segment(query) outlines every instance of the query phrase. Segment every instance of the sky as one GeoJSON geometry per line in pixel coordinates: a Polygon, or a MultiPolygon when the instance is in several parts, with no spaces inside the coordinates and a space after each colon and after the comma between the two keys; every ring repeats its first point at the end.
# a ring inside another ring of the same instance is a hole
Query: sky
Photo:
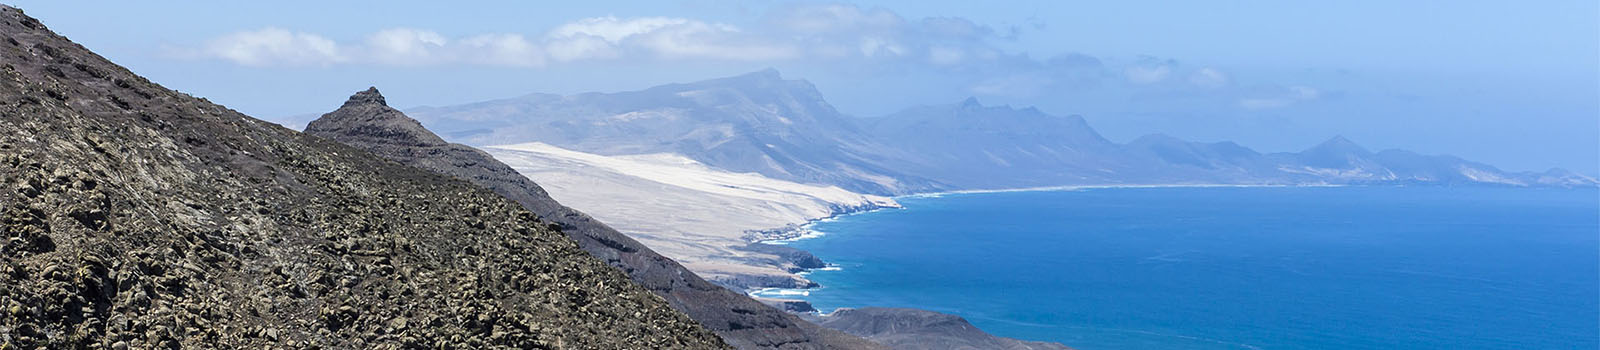
{"type": "Polygon", "coordinates": [[[377,85],[395,107],[460,104],[528,94],[634,90],[667,83],[696,81],[776,67],[786,78],[810,80],[841,112],[862,117],[882,116],[914,105],[949,104],[974,96],[986,104],[1032,106],[1056,115],[1081,115],[1112,141],[1125,142],[1146,134],[1163,133],[1196,141],[1235,141],[1263,152],[1298,151],[1340,134],[1373,150],[1400,148],[1428,154],[1450,154],[1516,171],[1561,167],[1592,175],[1600,174],[1600,5],[1595,1],[1351,1],[1329,2],[1245,1],[1192,2],[1146,1],[900,1],[800,2],[700,0],[633,2],[443,2],[433,1],[115,2],[12,0],[13,4],[67,37],[156,82],[267,120],[331,111],[353,92],[377,85]]]}

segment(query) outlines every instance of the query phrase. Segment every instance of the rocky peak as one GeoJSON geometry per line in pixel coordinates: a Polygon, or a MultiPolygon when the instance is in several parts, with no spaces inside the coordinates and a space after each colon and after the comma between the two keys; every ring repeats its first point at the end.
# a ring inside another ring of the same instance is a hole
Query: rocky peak
{"type": "Polygon", "coordinates": [[[351,96],[342,106],[346,107],[368,105],[373,105],[387,107],[386,100],[375,87],[369,87],[368,89],[357,93],[351,96]]]}
{"type": "Polygon", "coordinates": [[[339,109],[324,115],[308,124],[305,131],[314,135],[339,135],[334,139],[412,146],[441,146],[449,144],[441,138],[424,128],[421,123],[399,111],[386,105],[386,101],[376,88],[374,87],[353,94],[339,109]]]}

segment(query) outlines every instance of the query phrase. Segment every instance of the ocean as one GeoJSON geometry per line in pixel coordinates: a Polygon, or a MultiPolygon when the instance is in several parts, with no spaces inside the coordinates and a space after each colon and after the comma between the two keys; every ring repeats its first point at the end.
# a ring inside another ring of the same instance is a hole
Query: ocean
{"type": "Polygon", "coordinates": [[[1239,188],[1107,188],[1058,191],[979,193],[900,198],[905,207],[825,220],[811,226],[821,236],[787,243],[814,253],[836,267],[810,272],[809,278],[825,286],[798,296],[825,312],[844,307],[882,306],[919,308],[961,315],[990,334],[1023,339],[1055,341],[1083,350],[1120,349],[1600,349],[1600,192],[1590,189],[1399,187],[1243,187],[1239,188]]]}

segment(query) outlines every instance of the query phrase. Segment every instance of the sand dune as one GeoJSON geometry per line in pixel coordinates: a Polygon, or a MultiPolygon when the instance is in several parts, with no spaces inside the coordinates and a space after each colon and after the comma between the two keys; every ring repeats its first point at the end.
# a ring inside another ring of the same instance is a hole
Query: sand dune
{"type": "Polygon", "coordinates": [[[899,205],[889,198],[855,193],[832,186],[804,184],[774,179],[755,173],[735,173],[709,167],[683,156],[668,154],[605,156],[569,150],[541,143],[484,147],[485,151],[542,186],[558,201],[595,217],[684,265],[709,280],[724,281],[745,276],[804,281],[785,270],[791,268],[772,256],[736,249],[749,243],[751,231],[784,227],[849,211],[899,205]]]}

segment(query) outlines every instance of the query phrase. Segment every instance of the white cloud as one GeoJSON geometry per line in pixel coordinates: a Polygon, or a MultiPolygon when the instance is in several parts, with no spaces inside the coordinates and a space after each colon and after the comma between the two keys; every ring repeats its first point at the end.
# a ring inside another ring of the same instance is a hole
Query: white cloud
{"type": "Polygon", "coordinates": [[[465,57],[464,61],[474,63],[492,65],[533,67],[544,65],[546,61],[543,50],[519,34],[485,34],[467,38],[459,41],[458,46],[462,47],[464,52],[480,53],[481,54],[465,57]]]}
{"type": "Polygon", "coordinates": [[[407,28],[394,28],[379,31],[370,36],[366,42],[366,47],[371,58],[377,62],[398,65],[424,65],[448,60],[446,52],[443,52],[448,40],[440,34],[431,31],[407,28]]]}
{"type": "Polygon", "coordinates": [[[1127,79],[1131,82],[1137,84],[1148,84],[1157,83],[1166,80],[1172,70],[1170,66],[1166,65],[1159,65],[1157,66],[1133,66],[1126,68],[1124,72],[1127,79]]]}
{"type": "Polygon", "coordinates": [[[998,65],[1009,56],[990,43],[1001,39],[991,28],[962,18],[944,17],[909,20],[885,9],[835,4],[779,7],[753,22],[750,28],[686,18],[666,17],[623,18],[612,16],[586,18],[560,24],[531,36],[514,33],[490,33],[451,38],[430,30],[413,28],[388,28],[372,33],[359,42],[339,43],[321,36],[273,28],[229,34],[216,39],[203,50],[203,55],[251,66],[327,65],[344,63],[407,66],[458,64],[537,67],[552,63],[587,61],[709,60],[716,61],[766,61],[799,60],[851,61],[867,64],[911,64],[944,69],[968,69],[975,65],[998,65]]]}
{"type": "Polygon", "coordinates": [[[663,26],[625,36],[614,42],[626,49],[640,51],[646,54],[661,58],[684,59],[707,59],[737,61],[756,61],[790,59],[794,57],[796,49],[782,44],[764,44],[762,39],[747,36],[737,27],[731,25],[685,20],[684,21],[663,26]]]}
{"type": "Polygon", "coordinates": [[[961,49],[943,46],[935,46],[929,48],[929,62],[938,65],[953,65],[961,63],[966,59],[966,52],[962,51],[961,49]]]}
{"type": "Polygon", "coordinates": [[[1029,58],[1026,53],[1006,53],[999,44],[1015,34],[997,34],[993,28],[958,17],[906,18],[888,10],[840,4],[780,6],[742,26],[678,17],[628,17],[606,16],[579,19],[526,33],[490,33],[453,37],[419,28],[391,28],[378,31],[352,43],[340,43],[317,35],[272,28],[226,35],[209,44],[206,55],[250,66],[368,64],[400,66],[451,65],[477,65],[515,67],[538,67],[586,62],[604,62],[630,64],[678,61],[792,63],[832,66],[855,72],[923,70],[963,80],[967,91],[979,95],[1019,97],[1090,91],[1101,94],[1140,94],[1142,98],[1207,99],[1248,109],[1280,108],[1320,97],[1318,90],[1304,86],[1248,89],[1219,68],[1187,67],[1174,60],[1151,57],[1104,61],[1090,56],[1071,54],[1044,59],[1029,58]]]}
{"type": "Polygon", "coordinates": [[[1320,90],[1311,87],[1301,86],[1292,86],[1290,87],[1276,89],[1264,95],[1270,95],[1265,97],[1251,97],[1243,98],[1238,101],[1238,105],[1242,108],[1250,110],[1256,110],[1282,108],[1298,103],[1318,99],[1321,95],[1320,90]]]}
{"type": "Polygon", "coordinates": [[[891,41],[869,36],[860,39],[859,47],[861,56],[870,58],[880,56],[900,56],[905,54],[905,48],[891,41]]]}
{"type": "Polygon", "coordinates": [[[342,54],[339,45],[332,40],[314,34],[294,32],[278,28],[265,28],[258,30],[233,33],[214,39],[200,51],[205,55],[212,56],[247,66],[261,66],[284,65],[298,66],[305,65],[327,65],[347,61],[347,57],[342,54]]]}
{"type": "Polygon", "coordinates": [[[851,35],[865,33],[879,33],[902,30],[907,26],[906,20],[894,13],[883,9],[863,9],[857,6],[840,4],[829,4],[827,5],[813,5],[791,6],[777,10],[769,14],[766,22],[779,31],[804,36],[851,35]]]}
{"type": "Polygon", "coordinates": [[[604,58],[606,59],[620,57],[619,49],[615,43],[606,40],[602,37],[589,35],[577,35],[555,40],[551,40],[546,43],[545,50],[552,59],[559,61],[573,61],[583,59],[604,58]]]}
{"type": "Polygon", "coordinates": [[[549,36],[553,38],[561,38],[579,36],[594,36],[609,42],[618,42],[631,36],[653,32],[667,27],[684,25],[695,21],[682,18],[650,17],[628,19],[624,20],[612,16],[588,18],[564,24],[549,32],[549,36]]]}
{"type": "Polygon", "coordinates": [[[1227,75],[1213,68],[1203,68],[1193,72],[1190,76],[1190,82],[1195,85],[1204,88],[1213,89],[1222,87],[1227,85],[1229,81],[1227,75]]]}

